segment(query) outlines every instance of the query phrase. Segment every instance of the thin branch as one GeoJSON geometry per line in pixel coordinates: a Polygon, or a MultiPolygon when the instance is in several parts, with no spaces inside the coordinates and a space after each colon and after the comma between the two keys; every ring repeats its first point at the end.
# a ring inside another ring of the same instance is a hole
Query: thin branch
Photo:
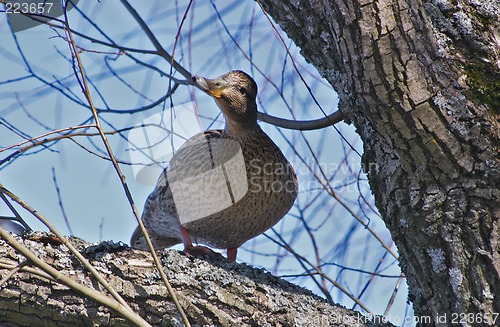
{"type": "Polygon", "coordinates": [[[33,215],[46,226],[47,226],[52,233],[56,235],[59,239],[72,253],[82,264],[86,269],[88,269],[97,280],[100,283],[110,292],[121,305],[128,307],[127,303],[123,299],[109,284],[98,272],[68,240],[68,239],[61,234],[49,221],[36,210],[29,205],[14,194],[8,190],[0,183],[0,193],[4,194],[10,197],[13,201],[17,203],[33,215]]]}
{"type": "MultiPolygon", "coordinates": [[[[285,249],[295,257],[297,261],[302,267],[306,272],[307,270],[306,266],[304,262],[308,264],[312,267],[317,271],[317,275],[323,280],[325,276],[323,272],[314,265],[294,251],[293,251],[291,246],[282,238],[282,236],[273,229],[272,230],[274,233],[280,240],[283,244],[283,248],[285,249]]],[[[327,300],[331,303],[333,303],[333,300],[330,293],[329,293],[327,288],[322,285],[314,278],[313,279],[313,274],[309,274],[311,278],[316,285],[322,292],[327,300]]]]}
{"type": "Polygon", "coordinates": [[[352,300],[356,303],[364,310],[372,316],[374,315],[362,302],[343,287],[337,282],[326,275],[314,265],[306,258],[295,251],[289,246],[287,244],[279,234],[275,233],[275,234],[280,240],[280,242],[277,241],[265,234],[264,235],[273,242],[281,246],[286,248],[289,252],[297,258],[306,263],[316,271],[320,275],[331,283],[337,288],[345,294],[352,300]]]}
{"type": "Polygon", "coordinates": [[[264,122],[280,127],[288,129],[304,131],[309,130],[315,130],[324,128],[338,123],[342,121],[346,117],[339,111],[337,111],[332,114],[325,117],[319,119],[306,121],[290,120],[276,117],[262,112],[258,112],[258,119],[264,122]]]}
{"type": "Polygon", "coordinates": [[[137,12],[130,4],[127,0],[121,0],[121,2],[128,11],[136,21],[144,32],[155,48],[158,54],[174,67],[174,69],[186,78],[192,85],[196,85],[192,81],[192,74],[188,71],[181,65],[163,48],[158,40],[152,31],[151,31],[146,23],[140,16],[137,12]]]}
{"type": "MultiPolygon", "coordinates": [[[[15,157],[32,148],[38,146],[43,145],[46,143],[53,142],[67,138],[74,142],[78,145],[86,150],[91,153],[103,159],[109,160],[109,158],[99,155],[88,149],[73,139],[73,137],[78,136],[99,136],[99,133],[88,133],[80,132],[68,134],[64,134],[49,138],[43,138],[43,135],[48,135],[56,133],[58,131],[72,129],[72,128],[66,128],[59,130],[46,133],[40,136],[34,137],[30,139],[8,147],[0,150],[0,153],[10,148],[16,147],[20,144],[25,144],[38,139],[42,138],[41,140],[34,142],[19,149],[9,155],[0,161],[0,166],[11,160],[15,157]]],[[[103,132],[108,135],[111,135],[132,129],[132,127],[108,132],[103,132]]],[[[91,126],[95,127],[95,125],[87,125],[91,126]]]]}
{"type": "Polygon", "coordinates": [[[52,167],[52,172],[54,185],[55,187],[58,200],[60,209],[69,232],[71,236],[75,236],[70,225],[69,220],[66,214],[62,200],[62,199],[59,187],[56,176],[56,173],[54,167],[52,167]]]}
{"type": "Polygon", "coordinates": [[[151,325],[148,323],[136,313],[131,310],[127,305],[123,305],[114,299],[107,296],[103,293],[87,287],[62,274],[57,270],[39,258],[32,252],[19,242],[9,233],[0,227],[0,237],[10,244],[13,248],[24,256],[32,263],[44,271],[57,281],[82,294],[89,297],[102,304],[114,310],[130,321],[134,323],[138,326],[150,327],[151,325]]]}
{"type": "Polygon", "coordinates": [[[95,127],[95,125],[93,124],[89,124],[87,125],[83,125],[68,127],[63,128],[51,131],[48,132],[32,138],[26,140],[16,144],[0,149],[0,153],[13,148],[22,146],[23,145],[30,142],[34,142],[36,140],[41,138],[45,138],[50,135],[52,134],[61,133],[67,131],[75,130],[78,129],[82,129],[86,128],[95,127]]]}
{"type": "MultiPolygon", "coordinates": [[[[26,266],[22,266],[20,270],[24,272],[28,272],[28,273],[39,276],[54,282],[58,282],[55,279],[48,274],[42,270],[26,266]]],[[[5,269],[13,269],[19,264],[15,263],[7,262],[0,260],[0,268],[5,269]]]]}
{"type": "MultiPolygon", "coordinates": [[[[147,25],[140,16],[126,0],[122,0],[123,5],[131,14],[140,26],[154,46],[156,51],[131,48],[99,40],[88,36],[75,30],[69,29],[70,32],[94,43],[114,48],[124,52],[134,52],[138,53],[158,55],[162,57],[171,64],[173,68],[186,78],[186,81],[179,80],[168,74],[161,72],[162,75],[167,75],[175,81],[175,86],[166,94],[154,102],[146,106],[140,108],[124,110],[114,109],[98,109],[98,112],[128,114],[147,110],[154,107],[163,101],[171,95],[179,85],[184,85],[189,84],[198,88],[200,87],[192,81],[192,74],[174,59],[161,45],[147,25]]],[[[258,120],[269,124],[288,129],[304,131],[321,129],[339,123],[344,119],[344,115],[339,111],[337,111],[320,119],[303,121],[280,118],[263,112],[258,112],[258,120]]],[[[39,20],[41,22],[54,28],[62,29],[62,26],[39,20]]],[[[132,60],[139,61],[132,57],[132,60]]],[[[35,16],[33,19],[37,20],[35,16]]]]}
{"type": "Polygon", "coordinates": [[[113,109],[109,108],[105,109],[97,109],[95,110],[99,113],[104,113],[127,114],[132,114],[148,110],[155,107],[163,102],[167,99],[171,97],[174,92],[176,91],[180,84],[176,82],[165,95],[162,96],[155,101],[150,103],[147,105],[138,108],[130,109],[113,109]]]}
{"type": "MultiPolygon", "coordinates": [[[[280,118],[261,112],[258,113],[258,119],[264,122],[277,126],[290,129],[299,130],[309,130],[320,129],[340,122],[343,118],[343,114],[339,111],[320,119],[307,121],[299,121],[280,118]]],[[[162,47],[160,43],[144,21],[133,7],[125,0],[121,0],[122,3],[137,22],[148,38],[150,40],[160,56],[164,58],[169,63],[194,86],[199,88],[199,86],[192,82],[192,74],[181,65],[162,47]]]]}
{"type": "Polygon", "coordinates": [[[8,280],[29,263],[28,259],[18,264],[9,271],[0,281],[0,291],[1,289],[3,284],[5,284],[8,280]]]}
{"type": "Polygon", "coordinates": [[[399,277],[398,281],[395,286],[390,299],[389,300],[383,315],[386,316],[387,316],[389,311],[393,304],[396,296],[399,290],[399,288],[401,285],[403,279],[405,278],[404,273],[401,273],[400,277],[399,277]]]}
{"type": "MultiPolygon", "coordinates": [[[[321,255],[316,240],[312,231],[303,215],[303,211],[301,209],[300,212],[300,220],[302,223],[311,241],[316,259],[316,266],[321,275],[324,275],[321,264],[321,255]]],[[[321,282],[322,280],[322,288],[323,288],[325,292],[329,292],[326,286],[326,282],[325,278],[322,277],[321,282]]]]}
{"type": "Polygon", "coordinates": [[[168,280],[163,269],[160,261],[149,238],[145,227],[139,215],[126,181],[126,179],[121,170],[118,163],[115,158],[106,136],[100,125],[100,120],[96,109],[94,106],[92,98],[87,84],[87,80],[83,65],[75,44],[72,33],[70,32],[69,23],[65,16],[67,27],[66,34],[69,42],[68,43],[71,52],[76,61],[76,64],[80,73],[79,77],[75,69],[76,78],[81,77],[81,82],[82,90],[88,103],[91,108],[97,130],[98,130],[107,152],[113,164],[114,168],[120,179],[127,198],[137,221],[142,230],[153,258],[163,281],[172,299],[175,304],[177,309],[183,320],[184,324],[188,327],[190,326],[188,319],[181,305],[178,300],[175,292],[168,280]]]}
{"type": "Polygon", "coordinates": [[[2,192],[0,192],[0,197],[6,204],[13,214],[16,217],[11,219],[14,220],[18,222],[24,227],[26,231],[32,231],[32,229],[30,227],[24,220],[14,207],[8,200],[2,192]]]}
{"type": "MultiPolygon", "coordinates": [[[[371,283],[375,278],[376,277],[376,273],[379,269],[388,253],[386,251],[380,259],[373,271],[373,272],[370,276],[370,277],[364,286],[359,293],[358,298],[362,299],[361,298],[365,292],[368,288],[371,283]]],[[[355,304],[352,309],[354,310],[355,309],[357,304],[355,304]]]]}
{"type": "Polygon", "coordinates": [[[315,162],[318,164],[319,170],[326,183],[321,179],[318,175],[306,162],[304,158],[300,155],[295,147],[291,144],[289,140],[286,140],[289,145],[294,152],[306,166],[307,166],[311,173],[321,185],[329,195],[335,199],[344,209],[348,211],[350,215],[358,221],[365,229],[369,231],[382,246],[396,259],[398,259],[398,254],[395,253],[369,225],[367,222],[363,221],[363,219],[351,209],[347,203],[337,195],[337,194],[329,181],[329,179],[319,163],[317,156],[312,149],[312,148],[305,138],[304,140],[308,147],[315,162]]]}

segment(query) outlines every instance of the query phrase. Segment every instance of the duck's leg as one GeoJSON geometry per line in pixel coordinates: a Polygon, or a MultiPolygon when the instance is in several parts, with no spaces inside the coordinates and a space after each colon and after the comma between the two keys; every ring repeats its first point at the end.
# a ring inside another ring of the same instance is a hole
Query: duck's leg
{"type": "Polygon", "coordinates": [[[227,251],[227,259],[234,262],[236,260],[237,252],[237,248],[228,248],[227,251]]]}
{"type": "Polygon", "coordinates": [[[183,244],[184,244],[184,252],[187,254],[194,256],[199,256],[207,254],[208,255],[215,255],[216,253],[207,247],[201,246],[193,246],[193,245],[190,239],[189,233],[186,228],[180,226],[180,230],[183,244]]]}

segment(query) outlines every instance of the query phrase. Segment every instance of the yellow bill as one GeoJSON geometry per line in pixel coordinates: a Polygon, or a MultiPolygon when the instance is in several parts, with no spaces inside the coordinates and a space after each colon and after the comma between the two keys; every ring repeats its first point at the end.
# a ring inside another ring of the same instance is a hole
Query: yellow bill
{"type": "Polygon", "coordinates": [[[206,91],[211,95],[216,98],[221,98],[222,93],[223,89],[221,88],[217,88],[219,89],[211,90],[206,91]]]}

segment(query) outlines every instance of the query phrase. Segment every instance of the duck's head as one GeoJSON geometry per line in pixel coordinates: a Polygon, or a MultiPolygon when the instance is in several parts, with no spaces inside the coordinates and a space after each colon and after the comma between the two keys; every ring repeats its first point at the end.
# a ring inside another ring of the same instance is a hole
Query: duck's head
{"type": "Polygon", "coordinates": [[[198,76],[193,76],[193,82],[208,94],[212,96],[225,117],[226,121],[226,130],[231,133],[237,134],[257,127],[257,107],[256,103],[257,85],[253,79],[249,75],[242,71],[234,70],[214,79],[209,79],[198,76]]]}

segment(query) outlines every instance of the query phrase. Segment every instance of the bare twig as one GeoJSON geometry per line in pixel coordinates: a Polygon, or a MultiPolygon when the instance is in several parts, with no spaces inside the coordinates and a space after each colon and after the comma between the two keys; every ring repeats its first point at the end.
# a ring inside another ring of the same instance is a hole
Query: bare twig
{"type": "Polygon", "coordinates": [[[127,303],[123,299],[109,284],[98,272],[64,236],[43,216],[36,210],[29,205],[14,194],[8,190],[0,183],[0,194],[4,194],[10,197],[13,201],[17,203],[41,221],[44,225],[48,227],[51,232],[56,235],[59,239],[73,254],[80,261],[84,267],[90,271],[97,280],[100,283],[110,292],[121,305],[128,307],[127,303]]]}
{"type": "Polygon", "coordinates": [[[290,145],[294,152],[301,160],[307,166],[311,173],[329,195],[333,198],[354,218],[367,230],[371,233],[379,243],[396,259],[398,259],[398,254],[394,252],[378,234],[357,214],[354,211],[344,200],[339,197],[330,183],[329,179],[326,174],[324,170],[319,163],[317,156],[312,149],[306,139],[305,141],[311,152],[313,159],[318,165],[319,170],[321,175],[323,179],[312,169],[307,164],[305,160],[297,151],[290,143],[290,145]]]}
{"type": "Polygon", "coordinates": [[[0,227],[0,237],[10,244],[11,246],[24,256],[32,263],[44,271],[57,281],[84,295],[85,295],[106,306],[114,310],[120,314],[125,318],[139,326],[146,326],[150,327],[151,325],[128,307],[128,305],[124,305],[100,292],[89,288],[81,284],[80,284],[64,275],[39,258],[32,252],[19,242],[9,233],[0,227]]]}
{"type": "Polygon", "coordinates": [[[13,276],[30,262],[27,260],[26,260],[13,267],[0,281],[0,289],[1,289],[3,284],[4,284],[13,276]]]}
{"type": "MultiPolygon", "coordinates": [[[[383,256],[382,256],[374,269],[374,271],[371,275],[370,273],[370,277],[364,286],[359,293],[358,298],[362,299],[361,298],[365,292],[368,288],[371,283],[375,278],[376,277],[376,273],[379,269],[384,260],[388,253],[389,252],[385,252],[383,256]]],[[[357,304],[357,302],[353,307],[353,309],[355,309],[357,304]]]]}
{"type": "Polygon", "coordinates": [[[82,90],[88,103],[91,108],[95,123],[97,129],[105,146],[107,152],[120,179],[127,198],[138,223],[142,230],[155,263],[162,279],[186,326],[191,326],[184,311],[177,298],[177,297],[164,272],[160,261],[149,238],[146,230],[139,215],[126,181],[126,179],[121,170],[118,163],[115,158],[106,136],[100,125],[100,120],[92,99],[89,89],[87,85],[87,80],[82,62],[76,47],[76,45],[69,27],[69,23],[65,11],[65,18],[68,29],[66,29],[66,33],[70,50],[76,61],[80,74],[77,78],[81,77],[81,82],[82,90]]]}
{"type": "MultiPolygon", "coordinates": [[[[274,233],[280,240],[279,242],[270,237],[265,234],[271,241],[284,247],[301,262],[304,262],[315,270],[316,270],[317,274],[324,278],[334,285],[337,288],[345,294],[352,300],[356,303],[364,310],[370,315],[374,316],[373,312],[372,312],[357,298],[337,282],[324,274],[321,270],[309,261],[308,259],[294,251],[278,233],[274,233]]],[[[331,296],[330,299],[331,302],[331,296]]]]}
{"type": "Polygon", "coordinates": [[[315,130],[324,128],[335,124],[340,122],[344,119],[344,115],[339,111],[337,111],[332,114],[322,118],[314,120],[304,121],[290,120],[276,117],[265,113],[259,112],[258,115],[258,119],[267,123],[283,128],[303,131],[310,130],[315,130]]]}
{"type": "MultiPolygon", "coordinates": [[[[342,113],[338,111],[321,119],[308,121],[301,121],[291,120],[275,117],[265,113],[259,112],[258,117],[259,120],[284,128],[300,130],[307,130],[320,129],[342,121],[343,117],[342,113]]],[[[158,54],[171,64],[173,68],[186,78],[193,86],[198,87],[192,80],[192,74],[181,65],[175,61],[173,57],[162,47],[160,43],[144,21],[131,5],[125,0],[121,0],[122,3],[137,22],[155,48],[158,54]]]]}
{"type": "MultiPolygon", "coordinates": [[[[127,52],[136,53],[159,55],[172,65],[173,68],[186,78],[186,81],[179,80],[168,74],[162,72],[161,75],[166,75],[171,79],[175,81],[175,86],[166,94],[149,105],[140,108],[120,110],[121,109],[98,109],[99,112],[126,114],[147,110],[156,106],[170,96],[174,92],[178,85],[187,84],[198,87],[192,80],[192,74],[174,59],[161,45],[147,25],[126,0],[122,2],[136,20],[155,47],[156,51],[132,48],[119,45],[113,42],[107,42],[93,38],[74,30],[69,29],[70,32],[94,43],[117,49],[126,54],[127,52]]],[[[258,120],[280,127],[288,129],[305,131],[321,129],[339,123],[344,119],[344,115],[339,111],[337,111],[320,119],[312,120],[291,120],[278,117],[262,112],[258,112],[258,120]]],[[[37,19],[36,15],[32,15],[32,19],[39,21],[54,28],[61,29],[59,25],[37,19]]],[[[134,60],[139,63],[138,59],[131,57],[134,60]]],[[[57,20],[59,23],[64,21],[57,20]]],[[[156,69],[156,67],[149,67],[156,69]]]]}
{"type": "MultiPolygon", "coordinates": [[[[42,270],[26,266],[22,266],[20,270],[35,275],[45,278],[51,281],[56,282],[56,279],[55,279],[48,274],[42,270]]],[[[12,269],[17,268],[15,267],[19,265],[17,263],[7,262],[0,260],[0,268],[5,269],[12,269]]],[[[29,263],[29,260],[25,262],[29,263]]]]}
{"type": "Polygon", "coordinates": [[[14,214],[15,218],[12,219],[20,223],[27,231],[31,231],[32,230],[30,227],[24,220],[14,207],[8,200],[2,192],[0,192],[0,197],[6,204],[13,214],[14,214]]]}
{"type": "Polygon", "coordinates": [[[394,302],[396,296],[398,292],[402,282],[405,277],[403,273],[402,272],[398,280],[398,281],[395,286],[390,299],[389,300],[383,315],[386,316],[387,316],[388,313],[394,302]]]}
{"type": "Polygon", "coordinates": [[[66,214],[62,200],[60,191],[56,176],[56,173],[54,167],[52,167],[52,172],[54,185],[55,187],[60,209],[69,232],[72,236],[74,235],[68,218],[66,214]]]}
{"type": "MultiPolygon", "coordinates": [[[[100,136],[100,133],[87,133],[83,132],[69,133],[47,138],[46,136],[52,134],[57,133],[61,131],[75,129],[80,128],[95,127],[95,125],[83,125],[81,126],[64,128],[62,129],[49,132],[36,137],[34,137],[14,145],[1,149],[0,148],[0,153],[8,149],[10,149],[26,143],[32,142],[32,143],[22,147],[1,160],[0,161],[0,166],[2,165],[30,149],[48,143],[58,141],[62,139],[70,139],[78,145],[85,149],[89,152],[104,159],[110,160],[106,157],[100,156],[92,151],[87,149],[83,146],[74,140],[73,138],[77,136],[100,136]]],[[[104,132],[108,135],[111,135],[132,129],[133,128],[127,128],[119,130],[104,132]]]]}
{"type": "Polygon", "coordinates": [[[88,125],[83,125],[77,126],[67,127],[51,131],[32,138],[26,140],[16,144],[0,149],[0,153],[13,148],[19,147],[31,142],[34,143],[35,140],[42,138],[44,138],[44,139],[48,136],[52,134],[62,133],[68,131],[73,131],[71,130],[90,128],[96,126],[93,124],[86,124],[88,125]]]}

